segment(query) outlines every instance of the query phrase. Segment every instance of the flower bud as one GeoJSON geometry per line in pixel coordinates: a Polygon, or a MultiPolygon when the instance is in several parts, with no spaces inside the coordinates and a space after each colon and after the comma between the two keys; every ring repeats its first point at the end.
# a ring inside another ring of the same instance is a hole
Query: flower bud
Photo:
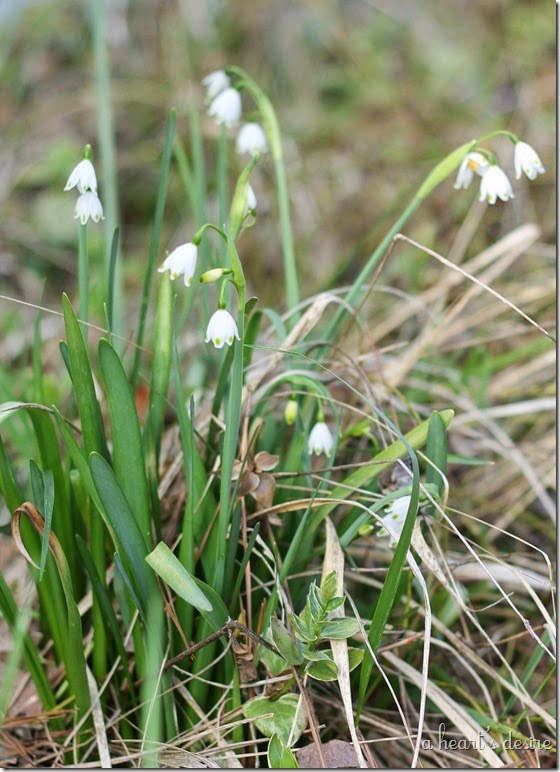
{"type": "Polygon", "coordinates": [[[211,283],[219,280],[223,276],[232,273],[231,269],[221,268],[215,268],[207,271],[202,274],[200,278],[200,283],[211,283]]]}
{"type": "Polygon", "coordinates": [[[293,425],[297,417],[298,411],[298,403],[296,399],[290,398],[287,403],[285,408],[284,415],[285,422],[289,426],[293,425]]]}

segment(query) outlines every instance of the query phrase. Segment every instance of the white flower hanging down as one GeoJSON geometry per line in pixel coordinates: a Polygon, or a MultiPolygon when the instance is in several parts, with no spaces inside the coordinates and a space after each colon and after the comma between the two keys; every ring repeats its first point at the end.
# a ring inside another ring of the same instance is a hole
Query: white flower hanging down
{"type": "Polygon", "coordinates": [[[257,207],[257,201],[256,196],[252,187],[249,184],[247,190],[246,213],[255,212],[257,207]]]}
{"type": "Polygon", "coordinates": [[[83,194],[89,190],[96,194],[97,192],[97,180],[95,170],[91,161],[87,159],[83,159],[72,171],[68,178],[64,191],[68,191],[77,186],[79,192],[83,194]]]}
{"type": "Polygon", "coordinates": [[[491,165],[484,173],[481,180],[479,198],[481,202],[485,200],[491,205],[495,203],[498,197],[505,202],[514,197],[510,181],[504,171],[496,165],[491,165]]]}
{"type": "Polygon", "coordinates": [[[103,209],[100,200],[95,192],[89,191],[80,195],[76,203],[74,219],[78,219],[79,218],[82,225],[85,225],[90,217],[96,223],[103,219],[104,219],[103,209]]]}
{"type": "Polygon", "coordinates": [[[195,244],[189,242],[178,247],[169,254],[162,265],[158,270],[161,273],[166,271],[170,271],[170,278],[173,280],[183,274],[185,286],[189,287],[191,283],[196,269],[197,261],[197,248],[195,244]]]}
{"type": "Polygon", "coordinates": [[[230,87],[230,79],[223,70],[217,70],[208,74],[201,80],[206,89],[206,97],[207,101],[211,101],[223,91],[230,87]]]}
{"type": "Polygon", "coordinates": [[[226,344],[232,346],[235,337],[239,341],[240,338],[235,320],[226,309],[218,309],[212,316],[209,321],[207,328],[205,342],[212,342],[216,348],[220,349],[226,344]]]}
{"type": "Polygon", "coordinates": [[[400,538],[406,518],[411,499],[411,495],[405,495],[394,500],[386,511],[387,513],[381,520],[382,526],[377,535],[380,537],[390,536],[390,546],[395,545],[400,538]]]}
{"type": "Polygon", "coordinates": [[[522,171],[531,181],[537,178],[537,174],[542,174],[546,171],[536,151],[527,143],[519,141],[515,144],[514,157],[514,165],[517,180],[521,177],[522,171]]]}
{"type": "Polygon", "coordinates": [[[489,161],[485,156],[478,152],[471,152],[466,155],[461,164],[459,169],[454,187],[455,189],[468,188],[472,181],[474,172],[481,177],[489,167],[489,161]]]}
{"type": "Polygon", "coordinates": [[[334,439],[327,425],[324,421],[319,421],[314,426],[309,436],[308,443],[308,451],[310,455],[330,455],[334,445],[334,439]]]}
{"type": "Polygon", "coordinates": [[[230,87],[219,93],[211,102],[207,111],[209,116],[215,119],[218,125],[223,125],[227,127],[232,127],[238,124],[241,114],[242,108],[241,97],[239,93],[236,89],[230,87]]]}
{"type": "Polygon", "coordinates": [[[236,152],[241,155],[245,154],[254,155],[258,153],[261,154],[267,151],[267,141],[265,133],[261,126],[257,123],[245,123],[237,134],[236,141],[236,152]]]}

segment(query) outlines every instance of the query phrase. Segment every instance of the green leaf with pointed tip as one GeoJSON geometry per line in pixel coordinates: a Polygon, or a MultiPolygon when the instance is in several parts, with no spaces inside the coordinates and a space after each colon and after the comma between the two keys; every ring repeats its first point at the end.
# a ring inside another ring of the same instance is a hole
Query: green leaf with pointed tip
{"type": "Polygon", "coordinates": [[[272,617],[271,622],[271,628],[273,640],[279,652],[290,665],[298,665],[303,662],[303,658],[301,648],[301,643],[296,642],[282,622],[276,617],[272,617]]]}
{"type": "Polygon", "coordinates": [[[360,626],[356,619],[349,617],[342,617],[327,621],[321,625],[321,637],[337,640],[343,640],[359,632],[360,626]]]}
{"type": "Polygon", "coordinates": [[[306,719],[304,710],[298,709],[299,697],[294,694],[286,694],[274,700],[261,696],[252,699],[245,703],[242,709],[246,718],[250,719],[261,733],[268,737],[277,734],[281,741],[287,745],[291,739],[291,745],[295,744],[305,729],[306,719]]]}
{"type": "Polygon", "coordinates": [[[326,576],[321,585],[321,590],[324,603],[328,603],[332,599],[335,597],[337,588],[337,581],[336,572],[332,571],[326,576]]]}
{"type": "Polygon", "coordinates": [[[345,602],[345,598],[342,596],[337,596],[339,597],[334,597],[329,600],[326,605],[326,612],[329,613],[343,606],[345,602]]]}
{"type": "Polygon", "coordinates": [[[108,341],[102,338],[99,342],[99,359],[104,382],[111,420],[111,431],[115,474],[131,508],[146,543],[147,549],[151,548],[151,524],[149,495],[142,438],[133,395],[125,371],[118,354],[108,341]]]}
{"type": "Polygon", "coordinates": [[[297,638],[302,641],[311,643],[318,639],[316,637],[311,630],[310,631],[306,625],[304,625],[296,615],[290,614],[289,616],[292,627],[297,638]]]}
{"type": "Polygon", "coordinates": [[[334,662],[329,659],[326,660],[314,661],[307,667],[306,672],[308,675],[317,680],[326,681],[332,681],[338,679],[338,667],[334,662]]]}
{"type": "Polygon", "coordinates": [[[107,458],[108,454],[100,407],[96,396],[93,378],[88,356],[81,329],[73,309],[67,296],[63,294],[62,302],[67,340],[68,352],[72,382],[81,422],[83,445],[87,453],[96,452],[107,458]]]}
{"type": "Polygon", "coordinates": [[[349,670],[351,671],[355,669],[362,662],[364,655],[364,649],[353,647],[348,647],[349,670]]]}
{"type": "Polygon", "coordinates": [[[179,596],[199,610],[213,629],[218,629],[224,625],[229,616],[227,609],[221,599],[213,589],[191,575],[165,543],[160,542],[156,547],[145,559],[148,564],[179,596]]]}
{"type": "Polygon", "coordinates": [[[122,560],[124,568],[136,586],[138,594],[147,602],[152,602],[152,597],[157,596],[161,598],[154,575],[148,568],[144,562],[148,552],[145,540],[143,536],[125,495],[111,467],[103,457],[96,453],[92,453],[90,457],[90,468],[93,481],[100,501],[105,512],[113,534],[117,550],[122,560]]]}
{"type": "Polygon", "coordinates": [[[299,768],[296,758],[291,749],[285,744],[282,741],[277,734],[272,734],[267,751],[268,764],[269,768],[283,769],[294,768],[299,768]]]}

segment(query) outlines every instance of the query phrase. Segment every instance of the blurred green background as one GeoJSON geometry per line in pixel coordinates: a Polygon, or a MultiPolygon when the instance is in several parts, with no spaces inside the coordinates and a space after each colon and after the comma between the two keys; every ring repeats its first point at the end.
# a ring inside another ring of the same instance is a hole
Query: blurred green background
{"type": "MultiPolygon", "coordinates": [[[[515,200],[487,208],[469,246],[470,256],[523,221],[537,221],[546,243],[555,241],[555,6],[546,0],[449,0],[445,2],[277,0],[106,0],[108,38],[116,139],[123,265],[128,299],[139,293],[147,260],[165,125],[170,106],[178,108],[177,133],[189,143],[188,102],[192,97],[203,111],[202,76],[226,64],[240,64],[266,90],[276,107],[283,133],[297,256],[305,295],[351,279],[434,163],[457,145],[496,128],[508,128],[536,147],[548,172],[530,185],[525,179],[515,183],[515,200]]],[[[0,293],[39,303],[43,278],[47,278],[44,304],[58,309],[62,290],[75,297],[77,226],[73,218],[74,196],[62,193],[67,176],[90,141],[98,161],[96,96],[89,2],[4,0],[0,5],[2,63],[0,225],[0,293]]],[[[240,245],[252,294],[282,310],[282,264],[272,165],[265,157],[253,177],[259,204],[258,224],[243,235],[240,245]]],[[[474,200],[475,189],[455,193],[450,179],[438,189],[405,229],[406,234],[445,255],[474,200]]],[[[176,170],[172,175],[160,255],[192,236],[193,219],[176,170]]],[[[401,246],[384,271],[382,281],[411,291],[441,269],[431,258],[410,260],[401,246]]],[[[211,196],[216,153],[215,126],[203,117],[211,196]]],[[[1,300],[0,311],[4,331],[18,323],[27,312],[1,300]]],[[[104,264],[102,227],[90,227],[93,266],[104,264]]],[[[503,165],[511,168],[512,147],[506,139],[492,142],[503,165]]],[[[232,150],[232,177],[242,167],[232,150]]],[[[101,290],[92,271],[93,296],[101,290]]],[[[136,323],[136,311],[128,317],[130,328],[136,323]]]]}

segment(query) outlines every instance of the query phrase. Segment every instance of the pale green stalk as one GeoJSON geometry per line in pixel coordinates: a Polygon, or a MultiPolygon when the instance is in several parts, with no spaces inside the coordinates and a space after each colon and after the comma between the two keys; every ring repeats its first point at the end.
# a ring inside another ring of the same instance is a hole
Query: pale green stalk
{"type": "MultiPolygon", "coordinates": [[[[119,207],[116,168],[115,139],[110,80],[110,69],[106,43],[107,35],[106,10],[106,0],[91,0],[90,5],[93,44],[96,91],[98,134],[100,149],[101,175],[103,182],[103,204],[105,220],[105,263],[107,282],[109,278],[113,234],[118,225],[118,213],[119,207]]],[[[122,305],[123,294],[120,264],[117,253],[113,282],[114,302],[112,309],[112,332],[122,335],[124,315],[122,305]]]]}
{"type": "Polygon", "coordinates": [[[289,199],[281,137],[278,121],[272,104],[267,96],[251,78],[239,67],[233,66],[226,68],[227,72],[238,76],[240,86],[250,92],[256,103],[260,113],[270,146],[276,178],[283,255],[286,296],[288,310],[293,309],[299,303],[299,289],[291,223],[289,199]]]}
{"type": "Polygon", "coordinates": [[[85,343],[87,343],[88,329],[89,280],[88,282],[89,265],[88,246],[87,224],[79,224],[78,273],[79,297],[79,314],[80,324],[85,343]]]}
{"type": "Polygon", "coordinates": [[[434,167],[403,212],[368,259],[352,286],[344,298],[344,305],[340,305],[328,325],[324,333],[325,339],[331,341],[337,332],[342,320],[351,308],[356,308],[364,295],[364,286],[372,277],[376,269],[389,248],[394,238],[431,191],[453,172],[461,162],[466,154],[477,144],[477,140],[473,140],[456,149],[434,167]]]}

